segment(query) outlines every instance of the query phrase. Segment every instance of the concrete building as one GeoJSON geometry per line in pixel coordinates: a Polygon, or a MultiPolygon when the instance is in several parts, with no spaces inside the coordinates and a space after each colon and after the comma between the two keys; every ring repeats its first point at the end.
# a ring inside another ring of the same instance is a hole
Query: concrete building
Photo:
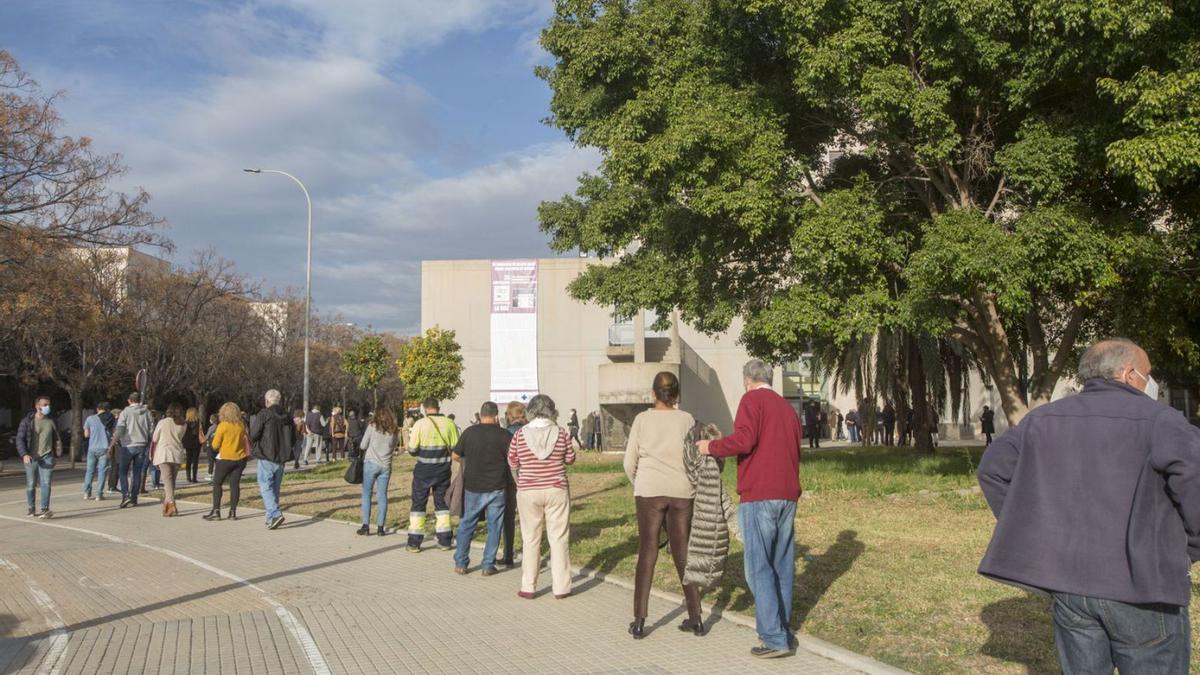
{"type": "MultiPolygon", "coordinates": [[[[425,261],[422,265],[421,331],[436,326],[455,331],[464,359],[464,387],[456,400],[443,403],[443,410],[464,421],[471,419],[481,403],[491,398],[501,405],[542,392],[554,399],[561,413],[560,423],[565,425],[573,408],[582,422],[592,412],[601,412],[603,445],[608,449],[623,449],[626,430],[636,413],[652,405],[651,382],[658,371],[676,372],[681,384],[681,405],[699,420],[715,423],[728,433],[743,389],[741,369],[749,355],[736,341],[742,327],[737,321],[728,334],[712,338],[699,333],[677,321],[665,332],[649,330],[657,317],[647,312],[629,321],[615,321],[610,307],[582,303],[568,296],[567,285],[597,260],[574,258],[553,258],[524,261],[461,260],[425,261]],[[507,262],[524,266],[516,282],[503,269],[507,262]],[[514,354],[526,362],[511,363],[514,354]],[[514,322],[511,312],[525,315],[514,322]],[[526,272],[533,270],[532,285],[526,272]]],[[[777,370],[775,387],[782,392],[782,376],[777,370]]]]}

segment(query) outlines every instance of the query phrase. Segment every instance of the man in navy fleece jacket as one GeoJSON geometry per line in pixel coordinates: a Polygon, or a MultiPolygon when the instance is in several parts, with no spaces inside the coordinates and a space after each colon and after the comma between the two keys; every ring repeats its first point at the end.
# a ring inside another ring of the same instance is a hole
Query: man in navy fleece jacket
{"type": "Polygon", "coordinates": [[[1003,582],[1050,594],[1054,599],[1055,633],[1060,662],[1065,673],[1111,673],[1115,665],[1122,673],[1187,673],[1190,655],[1189,603],[1191,562],[1197,558],[1200,529],[1200,433],[1175,409],[1158,402],[1148,354],[1127,339],[1102,340],[1088,349],[1078,366],[1082,392],[1031,410],[1020,423],[996,439],[984,455],[978,473],[981,488],[998,522],[979,572],[1003,582]]]}

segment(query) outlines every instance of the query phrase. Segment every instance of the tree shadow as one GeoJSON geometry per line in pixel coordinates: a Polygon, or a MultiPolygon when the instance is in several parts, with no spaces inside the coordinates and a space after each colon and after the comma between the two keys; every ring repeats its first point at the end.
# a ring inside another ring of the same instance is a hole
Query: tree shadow
{"type": "Polygon", "coordinates": [[[1027,593],[1020,596],[998,601],[984,607],[980,613],[980,619],[989,628],[989,637],[979,651],[984,655],[1024,666],[1027,673],[1056,673],[1060,671],[1054,647],[1054,633],[1049,598],[1027,593]]]}

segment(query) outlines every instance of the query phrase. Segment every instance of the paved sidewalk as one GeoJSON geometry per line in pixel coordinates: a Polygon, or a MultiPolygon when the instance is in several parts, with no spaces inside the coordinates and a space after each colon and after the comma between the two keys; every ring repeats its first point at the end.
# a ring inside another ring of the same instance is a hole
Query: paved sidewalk
{"type": "Polygon", "coordinates": [[[532,601],[516,598],[519,569],[482,579],[475,566],[468,577],[453,575],[451,553],[428,548],[418,555],[405,552],[403,535],[360,537],[346,524],[297,517],[275,532],[265,530],[260,512],[247,510],[238,522],[200,520],[204,506],[180,504],[180,518],[163,519],[156,503],[119,511],[116,501],[84,502],[77,488],[79,472],[56,472],[52,521],[25,517],[23,479],[0,477],[0,672],[43,673],[241,673],[536,672],[606,673],[737,672],[837,673],[857,671],[801,648],[793,658],[759,661],[747,654],[756,641],[752,630],[719,618],[702,639],[676,630],[683,607],[657,596],[651,599],[650,618],[655,630],[639,643],[625,633],[631,606],[629,590],[593,579],[578,579],[573,597],[559,601],[550,594],[548,572],[544,570],[538,597],[532,601]]]}

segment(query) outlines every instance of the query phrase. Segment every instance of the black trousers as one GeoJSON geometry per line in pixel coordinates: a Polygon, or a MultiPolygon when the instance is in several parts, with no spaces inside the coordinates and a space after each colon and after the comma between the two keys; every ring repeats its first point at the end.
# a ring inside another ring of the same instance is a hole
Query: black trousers
{"type": "MultiPolygon", "coordinates": [[[[645,619],[648,612],[648,602],[659,551],[659,532],[666,526],[672,558],[681,583],[685,572],[692,517],[693,499],[658,497],[635,497],[639,545],[635,576],[634,619],[645,619]]],[[[701,617],[700,590],[692,583],[683,586],[689,619],[697,622],[701,617]]]]}
{"type": "Polygon", "coordinates": [[[226,460],[217,458],[212,483],[212,510],[220,510],[223,494],[223,483],[227,478],[230,482],[230,508],[235,510],[238,505],[240,497],[240,483],[242,475],[247,465],[248,460],[244,459],[238,460],[226,460]]]}
{"type": "Polygon", "coordinates": [[[516,512],[516,490],[515,483],[510,474],[507,481],[505,492],[505,502],[502,533],[503,541],[503,553],[502,562],[508,564],[512,562],[514,557],[515,518],[516,512]]]}
{"type": "Polygon", "coordinates": [[[187,461],[187,481],[195,483],[198,479],[198,468],[200,453],[200,447],[185,449],[187,461]]]}

